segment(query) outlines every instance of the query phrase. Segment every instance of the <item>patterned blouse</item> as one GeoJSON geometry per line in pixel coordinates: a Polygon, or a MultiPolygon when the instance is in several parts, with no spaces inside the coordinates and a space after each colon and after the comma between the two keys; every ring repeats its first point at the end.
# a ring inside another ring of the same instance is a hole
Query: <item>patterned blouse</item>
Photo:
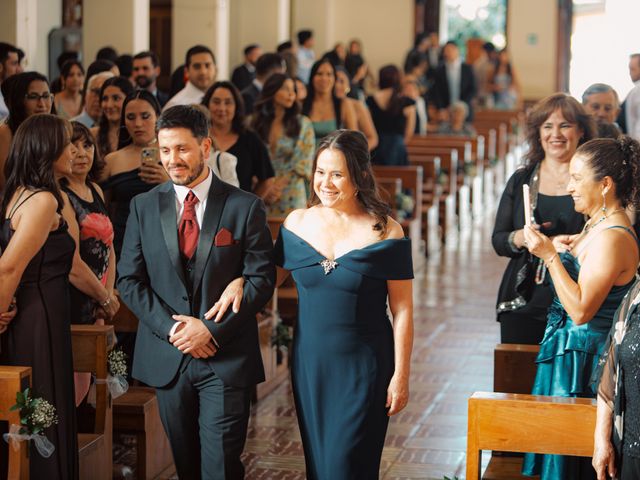
{"type": "Polygon", "coordinates": [[[311,170],[315,148],[315,136],[313,127],[311,122],[306,116],[300,115],[299,119],[301,128],[297,139],[282,135],[277,141],[274,148],[270,149],[272,163],[276,176],[275,183],[287,182],[278,201],[268,206],[268,214],[274,216],[286,216],[293,210],[306,207],[310,182],[312,174],[311,170]]]}

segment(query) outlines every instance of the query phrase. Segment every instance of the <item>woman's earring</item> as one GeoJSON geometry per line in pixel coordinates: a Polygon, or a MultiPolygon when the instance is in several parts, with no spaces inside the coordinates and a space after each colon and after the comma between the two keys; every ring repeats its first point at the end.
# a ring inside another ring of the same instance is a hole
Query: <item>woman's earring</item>
{"type": "Polygon", "coordinates": [[[601,209],[603,213],[603,216],[606,216],[606,210],[607,212],[606,203],[606,194],[605,190],[602,191],[603,205],[601,209]]]}

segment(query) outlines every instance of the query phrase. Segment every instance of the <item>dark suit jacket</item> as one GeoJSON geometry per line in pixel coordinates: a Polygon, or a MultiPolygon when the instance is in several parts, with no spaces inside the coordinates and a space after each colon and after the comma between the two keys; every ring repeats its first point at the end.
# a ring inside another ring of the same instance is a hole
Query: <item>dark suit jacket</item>
{"type": "Polygon", "coordinates": [[[249,86],[244,89],[241,93],[243,98],[246,116],[254,112],[254,104],[260,96],[260,91],[252,82],[249,86]]]}
{"type": "Polygon", "coordinates": [[[232,74],[231,81],[237,88],[241,91],[247,87],[251,84],[255,77],[255,72],[250,72],[247,68],[246,64],[242,64],[234,69],[232,74]]]}
{"type": "MultiPolygon", "coordinates": [[[[434,79],[434,85],[430,99],[435,105],[439,109],[447,108],[450,104],[450,95],[449,86],[447,78],[446,66],[443,63],[436,68],[434,79]]],[[[472,68],[469,64],[462,63],[460,79],[461,83],[460,90],[460,100],[466,103],[469,108],[469,115],[468,120],[471,121],[473,117],[472,101],[476,94],[477,90],[475,78],[472,68]]]]}
{"type": "Polygon", "coordinates": [[[139,319],[132,376],[154,387],[165,387],[177,376],[184,355],[168,341],[170,331],[174,324],[172,314],[183,314],[202,319],[231,281],[241,275],[245,278],[244,293],[240,310],[236,315],[229,309],[221,323],[204,320],[220,348],[214,356],[206,360],[225,384],[240,387],[247,387],[265,380],[259,344],[256,315],[272,296],[275,282],[275,268],[272,257],[272,242],[262,201],[255,196],[224,183],[214,175],[201,228],[194,266],[192,292],[188,291],[183,264],[178,248],[177,222],[175,192],[170,181],[132,199],[118,271],[119,275],[117,286],[123,300],[139,319]],[[231,232],[235,241],[232,245],[216,246],[213,239],[223,227],[231,232]]]}
{"type": "Polygon", "coordinates": [[[168,94],[157,89],[156,93],[156,97],[161,107],[165,107],[163,106],[168,102],[169,98],[170,98],[168,94]]]}

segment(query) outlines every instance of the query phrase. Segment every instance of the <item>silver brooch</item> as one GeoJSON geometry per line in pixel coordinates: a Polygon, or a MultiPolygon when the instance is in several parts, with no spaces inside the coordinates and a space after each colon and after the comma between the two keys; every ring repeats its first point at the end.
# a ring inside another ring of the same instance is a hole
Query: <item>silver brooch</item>
{"type": "Polygon", "coordinates": [[[336,267],[338,265],[336,261],[327,259],[326,259],[318,263],[323,267],[325,275],[327,275],[333,271],[336,267]]]}

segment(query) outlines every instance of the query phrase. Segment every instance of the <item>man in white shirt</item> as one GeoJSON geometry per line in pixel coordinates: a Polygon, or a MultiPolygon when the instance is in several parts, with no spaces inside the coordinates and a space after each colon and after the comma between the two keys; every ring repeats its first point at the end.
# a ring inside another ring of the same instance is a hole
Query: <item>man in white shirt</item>
{"type": "Polygon", "coordinates": [[[207,90],[212,86],[216,79],[217,72],[214,53],[207,47],[202,45],[196,45],[188,50],[186,55],[185,70],[188,80],[184,88],[181,90],[168,101],[163,110],[166,110],[173,106],[180,105],[199,104],[207,90]]]}
{"type": "Polygon", "coordinates": [[[601,83],[597,83],[589,86],[582,95],[582,103],[588,113],[595,119],[598,124],[609,123],[615,123],[617,117],[620,110],[618,95],[612,87],[606,84],[601,83]]]}
{"type": "Polygon", "coordinates": [[[634,86],[627,96],[625,101],[626,129],[627,134],[637,140],[640,140],[640,54],[637,53],[630,56],[629,65],[629,73],[632,81],[634,82],[634,86]]]}
{"type": "Polygon", "coordinates": [[[245,444],[253,388],[265,378],[259,343],[256,316],[273,294],[276,270],[272,258],[273,246],[263,203],[258,197],[220,181],[206,165],[211,146],[206,115],[198,106],[175,106],[162,113],[157,123],[160,159],[172,180],[133,198],[118,269],[118,289],[122,299],[139,319],[132,376],[156,388],[161,420],[168,435],[179,479],[244,479],[244,468],[240,458],[245,444]]]}
{"type": "MultiPolygon", "coordinates": [[[[9,77],[18,73],[20,68],[19,51],[15,46],[4,42],[0,42],[0,84],[9,77]]],[[[0,121],[4,120],[10,114],[2,93],[0,89],[0,121]]]]}
{"type": "Polygon", "coordinates": [[[297,51],[298,67],[298,76],[305,84],[309,84],[311,69],[315,61],[315,54],[312,48],[314,44],[313,32],[310,30],[300,30],[297,35],[299,46],[297,51]]]}

